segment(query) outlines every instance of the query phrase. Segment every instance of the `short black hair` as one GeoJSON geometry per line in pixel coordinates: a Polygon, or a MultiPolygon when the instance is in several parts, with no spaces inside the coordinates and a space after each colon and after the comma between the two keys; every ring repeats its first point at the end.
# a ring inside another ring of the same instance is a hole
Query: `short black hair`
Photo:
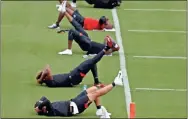
{"type": "Polygon", "coordinates": [[[99,20],[99,24],[101,25],[106,24],[107,18],[104,16],[102,16],[99,20]]]}

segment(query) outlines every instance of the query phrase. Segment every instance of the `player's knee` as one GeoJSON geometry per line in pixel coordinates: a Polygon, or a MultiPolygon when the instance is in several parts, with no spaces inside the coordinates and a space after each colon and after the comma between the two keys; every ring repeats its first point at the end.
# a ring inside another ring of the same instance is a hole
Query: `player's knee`
{"type": "Polygon", "coordinates": [[[87,95],[89,99],[91,102],[97,99],[97,95],[94,93],[90,93],[87,95]]]}
{"type": "Polygon", "coordinates": [[[69,31],[69,35],[73,35],[75,32],[75,30],[74,29],[70,29],[69,31]]]}
{"type": "Polygon", "coordinates": [[[70,31],[69,29],[68,36],[68,40],[73,40],[74,38],[74,36],[75,30],[71,29],[70,31]]]}

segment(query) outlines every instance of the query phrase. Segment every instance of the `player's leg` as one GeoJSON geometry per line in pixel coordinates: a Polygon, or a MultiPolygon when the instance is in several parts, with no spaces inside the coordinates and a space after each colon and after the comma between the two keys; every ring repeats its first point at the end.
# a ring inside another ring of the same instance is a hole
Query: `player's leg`
{"type": "Polygon", "coordinates": [[[104,39],[104,43],[100,43],[93,41],[91,42],[92,48],[89,50],[88,51],[86,54],[87,55],[97,54],[105,47],[105,43],[106,44],[108,39],[112,39],[111,40],[113,44],[111,49],[109,50],[107,50],[109,51],[104,54],[107,55],[112,55],[112,52],[118,51],[120,47],[119,46],[110,36],[106,36],[104,39]]]}
{"type": "Polygon", "coordinates": [[[94,101],[96,98],[100,98],[99,97],[104,95],[111,91],[115,86],[123,86],[122,77],[122,73],[123,72],[119,71],[118,75],[117,75],[112,83],[113,84],[106,85],[105,87],[101,88],[100,89],[95,91],[96,92],[88,93],[88,97],[90,101],[94,101]]]}
{"type": "Polygon", "coordinates": [[[93,68],[96,63],[100,61],[103,56],[112,46],[112,42],[110,40],[107,44],[107,46],[103,49],[105,50],[103,50],[99,53],[93,58],[85,61],[83,62],[73,70],[70,72],[70,78],[71,76],[70,80],[73,85],[77,85],[82,82],[82,81],[85,76],[91,69],[92,68],[93,68]]]}
{"type": "MultiPolygon", "coordinates": [[[[72,77],[75,77],[77,76],[78,77],[78,74],[80,74],[80,78],[81,77],[79,81],[83,81],[82,80],[87,73],[95,66],[93,65],[97,65],[95,64],[100,61],[104,55],[112,46],[112,42],[109,40],[107,44],[103,50],[94,57],[91,59],[89,59],[83,62],[70,73],[71,75],[72,73],[72,77]]],[[[75,80],[73,80],[74,82],[78,81],[78,79],[76,80],[76,78],[75,79],[75,80]]]]}
{"type": "MultiPolygon", "coordinates": [[[[99,89],[104,87],[104,85],[103,84],[100,84],[93,86],[89,88],[85,91],[87,91],[87,95],[88,94],[95,92],[99,89]]],[[[101,110],[101,105],[100,100],[101,99],[97,98],[94,100],[97,110],[98,115],[97,113],[98,116],[99,114],[100,112],[101,114],[100,108],[101,110]]]]}
{"type": "Polygon", "coordinates": [[[75,28],[77,30],[83,34],[83,35],[88,36],[88,34],[84,31],[83,26],[84,19],[78,12],[78,11],[73,12],[76,14],[74,15],[73,13],[73,16],[76,16],[77,21],[73,18],[71,14],[69,14],[66,10],[66,6],[65,8],[66,0],[62,6],[59,6],[61,7],[57,10],[63,13],[65,13],[65,15],[69,21],[75,28]]]}
{"type": "Polygon", "coordinates": [[[83,19],[82,18],[79,18],[79,15],[75,16],[75,19],[73,18],[74,17],[74,14],[73,17],[68,12],[65,12],[65,15],[69,21],[73,25],[76,30],[82,33],[84,35],[88,37],[88,34],[85,32],[85,30],[83,29],[83,19]],[[78,22],[78,21],[80,21],[78,22]],[[80,22],[80,23],[79,23],[80,22]]]}
{"type": "MultiPolygon", "coordinates": [[[[100,96],[104,95],[110,91],[113,90],[111,89],[117,85],[122,85],[122,78],[121,71],[115,79],[113,83],[106,86],[100,89],[98,89],[98,88],[94,86],[90,88],[89,88],[81,93],[75,98],[71,100],[71,101],[75,102],[78,108],[79,112],[80,113],[84,112],[93,101],[97,102],[96,103],[96,107],[97,105],[100,106],[99,98],[100,96]]],[[[105,111],[105,115],[107,112],[108,111],[105,111]]],[[[98,108],[100,109],[102,107],[98,108]]],[[[103,113],[102,111],[101,113],[103,113]]],[[[104,107],[103,108],[104,110],[104,107]]],[[[100,113],[99,114],[100,116],[100,113]]]]}
{"type": "MultiPolygon", "coordinates": [[[[93,86],[83,91],[77,96],[73,99],[70,100],[74,102],[75,102],[78,108],[79,112],[80,113],[84,112],[88,107],[91,103],[91,101],[89,101],[89,99],[87,95],[90,93],[94,92],[99,88],[95,86],[93,86]]],[[[101,107],[100,103],[99,98],[96,98],[95,103],[97,109],[98,111],[101,107]]],[[[100,88],[100,85],[99,86],[100,88]]]]}
{"type": "Polygon", "coordinates": [[[66,10],[67,13],[71,16],[83,27],[84,25],[84,17],[80,14],[78,10],[72,10],[72,9],[67,7],[66,10]]]}
{"type": "Polygon", "coordinates": [[[104,49],[106,45],[102,43],[94,42],[96,41],[91,41],[92,47],[89,51],[88,49],[88,53],[87,51],[86,55],[94,55],[95,53],[95,55],[99,53],[100,51],[104,49]]]}
{"type": "Polygon", "coordinates": [[[76,0],[72,0],[71,6],[75,8],[76,8],[76,0]]]}
{"type": "MultiPolygon", "coordinates": [[[[57,23],[51,24],[53,25],[48,26],[48,28],[53,29],[59,28],[60,25],[59,25],[62,20],[64,17],[64,13],[60,12],[59,13],[58,18],[56,22],[57,23]]],[[[66,2],[66,7],[72,10],[74,10],[69,3],[70,2],[66,2]]],[[[62,4],[62,1],[64,0],[59,0],[60,4],[62,4]]],[[[59,5],[56,7],[60,6],[62,5],[59,5]]]]}
{"type": "Polygon", "coordinates": [[[64,17],[64,13],[60,12],[59,13],[58,18],[56,22],[57,23],[55,23],[47,27],[51,29],[55,29],[58,28],[56,29],[60,28],[59,25],[62,20],[64,17]]]}
{"type": "Polygon", "coordinates": [[[68,38],[68,49],[65,50],[58,53],[59,54],[63,55],[62,54],[72,55],[72,45],[74,39],[75,41],[80,47],[83,51],[88,51],[90,49],[91,45],[91,40],[87,37],[85,36],[81,33],[76,30],[71,29],[70,31],[69,29],[68,38]]]}
{"type": "Polygon", "coordinates": [[[95,85],[100,83],[99,80],[98,76],[97,65],[95,64],[91,69],[92,74],[94,79],[94,83],[95,85]]]}

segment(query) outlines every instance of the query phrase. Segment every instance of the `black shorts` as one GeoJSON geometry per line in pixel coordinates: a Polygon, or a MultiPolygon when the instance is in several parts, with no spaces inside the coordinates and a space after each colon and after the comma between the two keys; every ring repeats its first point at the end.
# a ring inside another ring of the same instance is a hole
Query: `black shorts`
{"type": "Polygon", "coordinates": [[[84,24],[84,17],[77,11],[79,10],[75,10],[72,15],[73,19],[75,19],[83,28],[84,24]]]}
{"type": "Polygon", "coordinates": [[[96,41],[91,41],[91,47],[86,54],[88,55],[91,54],[97,54],[102,51],[105,47],[105,44],[94,42],[96,41]]]}
{"type": "Polygon", "coordinates": [[[72,87],[73,85],[71,82],[69,75],[70,74],[57,74],[52,76],[53,78],[53,80],[45,80],[46,85],[49,87],[72,87]]]}
{"type": "Polygon", "coordinates": [[[87,103],[89,102],[89,97],[88,99],[87,93],[88,92],[84,91],[82,92],[78,95],[78,96],[73,99],[70,100],[74,102],[75,102],[78,108],[79,114],[85,111],[85,108],[86,110],[91,103],[87,103]]]}
{"type": "Polygon", "coordinates": [[[77,31],[83,34],[84,36],[89,37],[87,33],[85,31],[82,25],[79,23],[74,19],[73,19],[71,23],[77,31]]]}

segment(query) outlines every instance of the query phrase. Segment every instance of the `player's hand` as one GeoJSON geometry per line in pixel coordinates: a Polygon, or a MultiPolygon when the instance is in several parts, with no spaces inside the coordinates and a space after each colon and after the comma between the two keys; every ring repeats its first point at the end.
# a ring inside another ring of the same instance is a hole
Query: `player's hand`
{"type": "Polygon", "coordinates": [[[37,113],[42,111],[37,107],[36,106],[35,110],[37,113]]]}
{"type": "Polygon", "coordinates": [[[61,5],[56,5],[57,10],[61,5]]]}

